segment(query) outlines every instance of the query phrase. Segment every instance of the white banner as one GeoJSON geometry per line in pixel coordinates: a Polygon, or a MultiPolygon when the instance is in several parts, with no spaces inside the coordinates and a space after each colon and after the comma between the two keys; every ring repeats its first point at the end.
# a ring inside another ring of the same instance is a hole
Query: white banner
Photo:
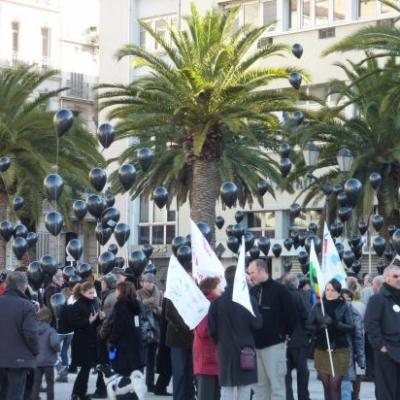
{"type": "Polygon", "coordinates": [[[224,270],[225,270],[221,262],[216,255],[206,239],[197,226],[192,220],[190,220],[191,230],[192,265],[192,269],[193,277],[200,283],[205,277],[219,277],[223,289],[225,287],[224,270]]]}
{"type": "Polygon", "coordinates": [[[325,282],[327,282],[334,278],[340,282],[343,288],[347,288],[346,278],[346,274],[342,264],[336,247],[334,243],[326,223],[324,225],[323,243],[322,260],[322,272],[324,276],[325,282]]]}
{"type": "Polygon", "coordinates": [[[249,290],[247,281],[246,277],[245,264],[245,245],[244,236],[242,236],[242,242],[239,255],[234,281],[232,300],[237,303],[241,305],[245,308],[255,317],[255,314],[251,304],[249,290]]]}
{"type": "Polygon", "coordinates": [[[210,303],[198,287],[192,278],[184,269],[174,255],[171,255],[167,273],[165,296],[167,298],[171,301],[187,326],[192,330],[201,322],[203,318],[207,315],[210,303]]]}

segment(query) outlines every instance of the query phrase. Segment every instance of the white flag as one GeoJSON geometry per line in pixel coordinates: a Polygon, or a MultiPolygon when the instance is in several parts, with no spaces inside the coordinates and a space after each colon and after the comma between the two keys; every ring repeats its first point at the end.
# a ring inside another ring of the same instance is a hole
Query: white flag
{"type": "Polygon", "coordinates": [[[210,303],[187,272],[184,269],[174,255],[171,255],[167,273],[165,296],[167,298],[171,301],[187,326],[192,330],[201,322],[206,315],[207,315],[210,303]]]}
{"type": "Polygon", "coordinates": [[[323,241],[322,262],[322,272],[324,276],[325,282],[327,282],[334,278],[340,282],[343,288],[347,288],[346,278],[346,274],[342,264],[336,247],[333,241],[330,233],[326,223],[325,222],[324,229],[323,241]]]}
{"type": "Polygon", "coordinates": [[[244,236],[242,236],[242,243],[239,255],[234,281],[232,300],[237,303],[241,305],[245,308],[255,317],[255,314],[251,304],[249,290],[247,281],[246,277],[245,264],[245,243],[244,236]]]}
{"type": "Polygon", "coordinates": [[[190,220],[191,228],[191,237],[192,259],[192,272],[195,279],[199,282],[208,277],[219,277],[222,287],[225,287],[224,270],[225,270],[221,262],[216,255],[206,239],[197,226],[192,220],[190,220]]]}

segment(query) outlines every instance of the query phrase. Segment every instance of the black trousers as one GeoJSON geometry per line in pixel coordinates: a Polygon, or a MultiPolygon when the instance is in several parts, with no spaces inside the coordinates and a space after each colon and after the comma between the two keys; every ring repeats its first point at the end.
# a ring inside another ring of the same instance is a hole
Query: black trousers
{"type": "Polygon", "coordinates": [[[34,378],[32,392],[32,400],[40,400],[39,394],[43,375],[45,376],[47,400],[54,400],[54,366],[49,366],[47,367],[36,367],[34,374],[34,378]]]}
{"type": "Polygon", "coordinates": [[[377,400],[396,400],[400,399],[400,363],[396,363],[388,354],[380,351],[374,351],[375,375],[375,394],[377,400]]]}
{"type": "Polygon", "coordinates": [[[77,375],[76,379],[74,383],[72,394],[78,396],[83,397],[87,394],[88,384],[89,377],[91,368],[90,366],[82,366],[79,371],[77,375]]]}
{"type": "Polygon", "coordinates": [[[308,351],[309,352],[308,348],[301,348],[303,347],[295,348],[296,347],[290,348],[290,346],[287,350],[287,363],[286,386],[286,400],[294,400],[292,384],[292,370],[295,369],[297,374],[297,390],[298,400],[309,400],[309,393],[308,389],[309,377],[309,372],[307,362],[308,351]]]}
{"type": "Polygon", "coordinates": [[[206,375],[196,375],[197,385],[197,400],[220,400],[220,388],[218,380],[218,376],[206,375]]]}
{"type": "Polygon", "coordinates": [[[148,389],[152,388],[154,386],[155,370],[156,353],[157,347],[157,343],[151,343],[146,346],[146,384],[148,389]]]}
{"type": "Polygon", "coordinates": [[[24,398],[25,388],[27,376],[29,369],[25,368],[0,368],[0,400],[23,400],[24,398]]]}

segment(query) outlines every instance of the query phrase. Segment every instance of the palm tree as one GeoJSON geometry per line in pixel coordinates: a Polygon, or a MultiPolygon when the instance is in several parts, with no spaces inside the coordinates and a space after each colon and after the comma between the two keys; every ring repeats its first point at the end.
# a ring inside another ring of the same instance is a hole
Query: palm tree
{"type": "MultiPolygon", "coordinates": [[[[1,156],[8,156],[11,160],[11,167],[3,174],[0,183],[0,222],[8,217],[15,221],[19,219],[31,228],[35,226],[42,214],[44,196],[43,181],[46,175],[55,171],[57,139],[53,127],[53,113],[45,110],[50,98],[55,96],[64,89],[43,93],[39,92],[41,83],[56,75],[57,71],[38,72],[28,67],[21,67],[17,69],[0,69],[0,132],[1,156]],[[10,207],[13,195],[21,195],[25,201],[25,206],[17,216],[10,207]]],[[[103,156],[98,152],[96,138],[87,131],[80,121],[75,121],[71,130],[60,139],[59,165],[58,172],[63,178],[65,184],[63,193],[57,205],[63,212],[65,219],[68,220],[67,208],[68,202],[89,187],[88,172],[93,166],[104,163],[103,156]]],[[[4,265],[5,249],[5,243],[0,244],[0,265],[4,265]]]]}
{"type": "MultiPolygon", "coordinates": [[[[377,193],[378,205],[378,212],[384,216],[386,225],[399,223],[398,200],[397,193],[400,183],[400,145],[397,139],[400,128],[400,120],[397,114],[388,109],[382,109],[381,104],[394,80],[399,79],[399,74],[393,75],[393,67],[395,61],[392,57],[380,69],[376,58],[369,58],[364,63],[356,64],[349,61],[345,64],[338,64],[345,74],[347,78],[346,82],[337,80],[331,82],[328,94],[334,94],[338,96],[338,105],[332,108],[326,107],[322,109],[314,120],[310,120],[302,129],[301,136],[303,143],[312,139],[320,143],[321,149],[320,159],[316,168],[320,171],[319,178],[321,182],[328,181],[332,183],[339,182],[350,176],[358,178],[363,184],[363,195],[356,212],[358,217],[368,218],[373,209],[374,192],[369,182],[369,177],[372,172],[379,172],[382,177],[382,184],[377,193]],[[347,176],[340,172],[337,166],[336,156],[339,150],[343,146],[347,147],[352,151],[354,158],[351,173],[347,176]],[[341,112],[350,104],[355,105],[357,116],[351,119],[346,119],[341,112]]],[[[321,195],[318,186],[312,186],[305,197],[305,204],[321,195]]],[[[297,170],[297,174],[304,174],[304,165],[300,164],[297,170]]]]}
{"type": "Polygon", "coordinates": [[[172,25],[168,29],[168,40],[145,23],[140,23],[165,52],[167,57],[157,56],[136,45],[128,45],[118,52],[118,58],[132,57],[134,68],[144,68],[147,73],[140,76],[127,85],[100,85],[100,109],[110,108],[109,117],[118,121],[116,126],[117,140],[135,138],[118,159],[120,163],[137,161],[136,150],[144,146],[152,148],[155,154],[155,161],[152,171],[147,174],[140,173],[136,187],[131,190],[131,196],[149,196],[154,187],[163,184],[177,197],[179,204],[190,198],[191,218],[195,221],[208,223],[213,229],[218,189],[223,180],[234,180],[239,186],[241,203],[252,201],[254,195],[262,202],[257,192],[257,184],[260,178],[268,177],[278,183],[282,183],[269,150],[276,146],[276,130],[280,126],[276,112],[294,110],[293,99],[300,97],[292,90],[273,90],[268,87],[278,79],[287,79],[288,75],[294,68],[259,67],[257,63],[269,57],[282,55],[286,48],[282,45],[272,45],[253,51],[257,41],[266,28],[252,28],[247,25],[235,31],[234,24],[238,9],[225,13],[215,10],[209,11],[202,19],[196,8],[192,6],[192,15],[185,18],[187,29],[179,33],[172,25]]]}

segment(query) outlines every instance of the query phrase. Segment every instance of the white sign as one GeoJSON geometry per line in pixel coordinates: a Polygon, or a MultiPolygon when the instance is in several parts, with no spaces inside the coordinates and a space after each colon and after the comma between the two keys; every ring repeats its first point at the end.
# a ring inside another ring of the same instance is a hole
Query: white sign
{"type": "Polygon", "coordinates": [[[183,320],[190,330],[193,330],[203,319],[207,315],[210,303],[198,287],[192,278],[184,269],[174,255],[172,255],[169,263],[167,275],[165,297],[170,300],[183,320]]]}
{"type": "Polygon", "coordinates": [[[221,262],[216,255],[206,239],[197,226],[191,219],[190,221],[191,229],[192,264],[192,272],[196,281],[200,282],[207,277],[219,277],[222,287],[225,288],[224,268],[221,262]]]}
{"type": "Polygon", "coordinates": [[[239,255],[234,281],[232,300],[237,303],[241,305],[245,308],[255,317],[255,314],[251,304],[249,290],[247,281],[246,277],[245,264],[245,245],[244,236],[242,236],[242,243],[239,255]]]}

